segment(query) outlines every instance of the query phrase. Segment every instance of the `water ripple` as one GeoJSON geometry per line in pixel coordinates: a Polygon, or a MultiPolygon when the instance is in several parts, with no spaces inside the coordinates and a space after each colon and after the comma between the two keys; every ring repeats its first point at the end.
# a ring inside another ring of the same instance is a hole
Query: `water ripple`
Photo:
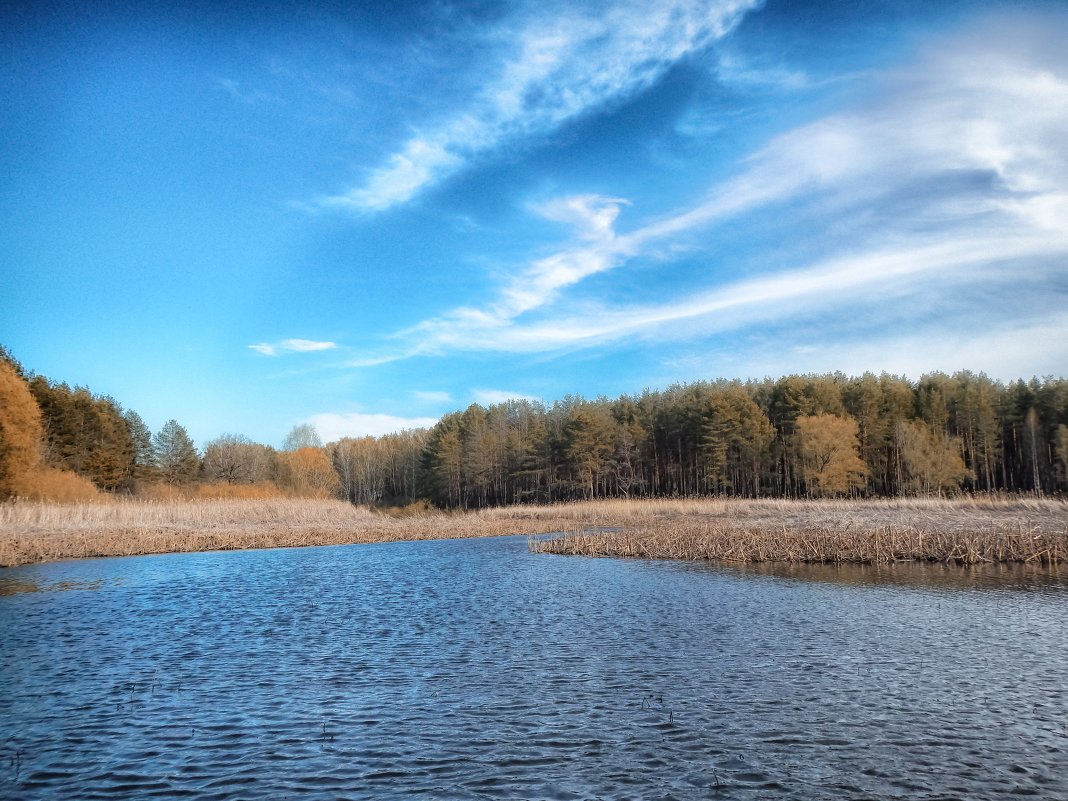
{"type": "Polygon", "coordinates": [[[520,538],[167,556],[63,563],[14,569],[0,573],[0,798],[25,800],[146,798],[469,799],[840,799],[1068,797],[1067,582],[1062,574],[1013,570],[949,572],[939,569],[724,569],[701,565],[531,556],[520,538]]]}

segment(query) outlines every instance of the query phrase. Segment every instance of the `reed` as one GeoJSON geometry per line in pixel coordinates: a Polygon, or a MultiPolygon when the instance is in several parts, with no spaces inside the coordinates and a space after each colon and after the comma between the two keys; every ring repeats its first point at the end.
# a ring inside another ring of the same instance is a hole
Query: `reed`
{"type": "Polygon", "coordinates": [[[794,500],[653,502],[643,512],[619,516],[617,528],[587,526],[546,538],[531,537],[529,547],[533,552],[575,555],[746,562],[850,563],[875,564],[902,561],[924,561],[969,565],[992,562],[1031,562],[1048,565],[1068,562],[1068,504],[1060,500],[1029,498],[968,498],[960,499],[895,499],[868,501],[798,501],[794,500]]]}
{"type": "Polygon", "coordinates": [[[537,533],[563,530],[569,523],[542,512],[536,516],[503,514],[498,510],[454,514],[421,508],[403,515],[381,513],[341,501],[275,498],[271,499],[188,499],[154,500],[119,499],[89,503],[45,503],[22,501],[0,504],[0,567],[73,558],[136,555],[160,553],[347,544],[537,533]]]}
{"type": "Polygon", "coordinates": [[[717,498],[616,500],[501,508],[451,513],[420,507],[380,512],[341,501],[281,498],[136,500],[113,499],[87,503],[45,503],[22,501],[0,504],[0,567],[72,558],[176,552],[326,545],[528,534],[532,551],[543,553],[737,561],[840,562],[876,563],[909,559],[972,564],[985,561],[1058,563],[1068,561],[1068,504],[1057,499],[970,497],[952,500],[904,499],[852,501],[738,500],[717,498]]]}

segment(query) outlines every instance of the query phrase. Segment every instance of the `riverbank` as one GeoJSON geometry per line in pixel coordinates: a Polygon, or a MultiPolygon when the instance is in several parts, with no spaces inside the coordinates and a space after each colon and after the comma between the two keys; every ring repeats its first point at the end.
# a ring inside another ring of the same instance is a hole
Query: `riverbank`
{"type": "Polygon", "coordinates": [[[393,541],[532,534],[566,530],[574,520],[553,514],[554,507],[518,507],[463,513],[448,513],[430,509],[402,511],[375,511],[336,500],[290,499],[280,498],[248,500],[178,500],[156,501],[125,499],[70,504],[26,502],[0,504],[0,567],[78,558],[221,550],[354,544],[393,541]]]}
{"type": "Polygon", "coordinates": [[[696,499],[619,500],[536,506],[516,506],[465,513],[416,510],[401,514],[374,511],[340,501],[299,499],[142,501],[127,500],[74,504],[16,502],[0,505],[0,567],[64,559],[160,553],[344,544],[522,534],[531,535],[531,549],[540,553],[733,561],[838,562],[878,563],[906,559],[970,564],[982,562],[1068,563],[1068,503],[1045,499],[960,498],[835,501],[696,499]]]}

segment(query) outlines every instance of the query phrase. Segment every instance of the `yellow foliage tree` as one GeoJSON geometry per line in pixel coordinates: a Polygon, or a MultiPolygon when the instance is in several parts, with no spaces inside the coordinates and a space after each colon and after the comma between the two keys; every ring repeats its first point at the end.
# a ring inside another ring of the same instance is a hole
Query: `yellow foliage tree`
{"type": "Polygon", "coordinates": [[[40,410],[27,383],[14,365],[4,358],[0,358],[0,499],[15,497],[66,502],[92,499],[99,495],[91,482],[69,471],[41,467],[40,451],[43,432],[40,410]]]}
{"type": "Polygon", "coordinates": [[[300,497],[326,498],[335,496],[340,492],[341,486],[339,478],[328,456],[320,447],[304,447],[297,450],[278,454],[278,485],[290,494],[300,497]]]}
{"type": "Polygon", "coordinates": [[[897,441],[906,475],[906,488],[915,494],[926,495],[935,494],[939,496],[957,491],[963,481],[974,478],[974,474],[966,466],[962,457],[962,446],[960,438],[950,436],[918,420],[913,422],[903,421],[897,425],[897,441]]]}
{"type": "Polygon", "coordinates": [[[19,487],[24,484],[28,475],[37,470],[40,459],[40,442],[43,433],[39,408],[26,382],[13,365],[5,359],[0,359],[0,497],[9,497],[16,494],[19,487]]]}
{"type": "Polygon", "coordinates": [[[868,471],[866,466],[859,456],[858,426],[854,418],[823,414],[799,417],[796,421],[798,445],[801,457],[803,474],[810,494],[824,496],[835,496],[849,494],[864,487],[868,471]]]}

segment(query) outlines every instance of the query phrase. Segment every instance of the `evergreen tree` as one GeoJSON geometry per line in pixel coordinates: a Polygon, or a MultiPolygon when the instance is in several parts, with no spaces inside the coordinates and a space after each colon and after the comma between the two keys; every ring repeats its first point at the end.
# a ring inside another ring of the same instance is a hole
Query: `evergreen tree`
{"type": "Polygon", "coordinates": [[[701,449],[709,490],[731,494],[755,496],[760,494],[763,464],[775,435],[774,429],[764,413],[739,384],[715,385],[709,392],[702,428],[701,449]]]}
{"type": "Polygon", "coordinates": [[[133,443],[133,477],[139,479],[147,479],[151,477],[155,467],[155,454],[152,433],[138,413],[131,409],[126,409],[122,415],[133,443]]]}
{"type": "Polygon", "coordinates": [[[41,410],[44,428],[43,455],[46,464],[57,469],[72,471],[90,480],[99,488],[112,491],[124,485],[134,473],[136,446],[128,424],[117,402],[107,396],[95,396],[85,387],[70,388],[67,384],[52,384],[43,376],[35,376],[29,384],[41,410]]]}
{"type": "Polygon", "coordinates": [[[178,485],[188,483],[195,479],[200,466],[200,460],[193,442],[184,428],[173,419],[168,421],[153,438],[153,445],[155,457],[155,465],[163,479],[168,483],[178,485]]]}
{"type": "Polygon", "coordinates": [[[611,419],[602,406],[595,404],[583,404],[572,407],[561,434],[565,463],[568,469],[568,478],[577,495],[589,499],[603,494],[603,480],[609,465],[609,459],[615,448],[615,434],[611,419]]]}

